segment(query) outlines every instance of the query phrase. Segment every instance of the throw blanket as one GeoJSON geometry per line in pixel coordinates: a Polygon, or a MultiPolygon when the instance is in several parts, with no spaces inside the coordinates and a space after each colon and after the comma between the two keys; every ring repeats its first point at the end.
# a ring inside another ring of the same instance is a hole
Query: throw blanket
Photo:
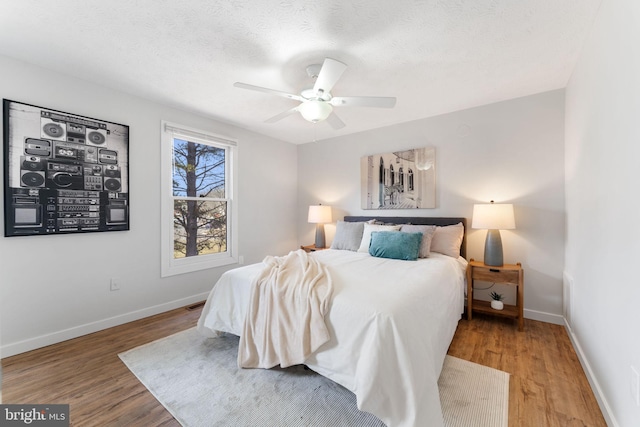
{"type": "Polygon", "coordinates": [[[249,308],[246,315],[238,349],[238,365],[243,368],[271,368],[279,364],[282,368],[302,363],[322,345],[331,339],[323,317],[327,312],[332,292],[332,282],[326,267],[302,250],[296,250],[283,257],[266,257],[263,261],[264,267],[252,284],[249,308]]]}

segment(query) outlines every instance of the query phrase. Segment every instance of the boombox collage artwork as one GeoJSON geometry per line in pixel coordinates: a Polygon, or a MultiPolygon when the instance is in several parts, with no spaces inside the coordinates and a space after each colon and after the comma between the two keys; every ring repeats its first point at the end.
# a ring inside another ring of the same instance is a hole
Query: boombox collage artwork
{"type": "Polygon", "coordinates": [[[52,234],[129,230],[128,150],[129,134],[128,126],[21,103],[5,99],[3,103],[4,134],[5,236],[43,235],[52,234]]]}

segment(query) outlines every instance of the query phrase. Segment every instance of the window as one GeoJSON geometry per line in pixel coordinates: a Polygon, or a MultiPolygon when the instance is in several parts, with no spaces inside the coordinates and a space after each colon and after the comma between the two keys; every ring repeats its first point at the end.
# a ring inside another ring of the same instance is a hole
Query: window
{"type": "Polygon", "coordinates": [[[220,136],[163,121],[162,126],[161,168],[162,180],[161,215],[162,277],[225,265],[237,262],[236,215],[235,209],[234,176],[236,168],[236,142],[220,136]]]}

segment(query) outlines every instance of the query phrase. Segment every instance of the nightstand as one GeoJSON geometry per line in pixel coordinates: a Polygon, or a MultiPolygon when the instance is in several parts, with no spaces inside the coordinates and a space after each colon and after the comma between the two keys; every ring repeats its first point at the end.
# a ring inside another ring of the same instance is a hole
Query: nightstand
{"type": "Polygon", "coordinates": [[[328,248],[316,248],[314,243],[310,245],[304,246],[300,246],[300,249],[303,249],[306,253],[323,250],[328,248]]]}
{"type": "Polygon", "coordinates": [[[523,307],[524,293],[523,269],[520,263],[514,264],[505,264],[501,266],[490,266],[486,265],[482,262],[475,261],[471,258],[467,268],[467,319],[472,321],[472,316],[474,312],[516,319],[518,320],[518,328],[521,332],[524,327],[523,307]],[[474,280],[495,283],[511,285],[516,286],[516,305],[509,305],[505,304],[503,310],[496,310],[491,307],[490,302],[479,300],[473,298],[473,288],[474,280]]]}

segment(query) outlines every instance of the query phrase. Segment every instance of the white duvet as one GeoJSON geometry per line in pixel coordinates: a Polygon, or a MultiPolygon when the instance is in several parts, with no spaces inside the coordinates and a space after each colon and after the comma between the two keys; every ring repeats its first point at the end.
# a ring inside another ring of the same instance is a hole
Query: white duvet
{"type": "MultiPolygon", "coordinates": [[[[359,409],[374,414],[390,427],[435,427],[444,425],[437,383],[447,351],[462,313],[464,302],[464,276],[466,261],[434,253],[429,258],[416,261],[403,261],[372,257],[368,254],[328,249],[316,252],[312,255],[326,266],[333,280],[333,295],[326,321],[332,338],[304,362],[309,368],[349,389],[356,395],[359,409]]],[[[262,267],[260,263],[239,268],[226,272],[212,289],[198,324],[198,331],[212,337],[218,331],[241,335],[249,301],[252,278],[258,274],[262,267]]]]}

